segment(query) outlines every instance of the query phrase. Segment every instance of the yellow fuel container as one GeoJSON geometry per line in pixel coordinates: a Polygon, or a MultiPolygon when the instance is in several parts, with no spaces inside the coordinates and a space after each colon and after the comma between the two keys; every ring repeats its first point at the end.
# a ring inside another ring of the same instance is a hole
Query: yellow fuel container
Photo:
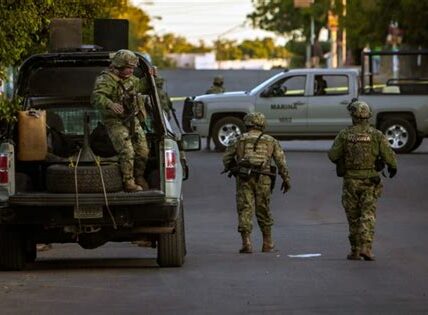
{"type": "Polygon", "coordinates": [[[45,160],[48,151],[47,140],[46,115],[46,111],[30,109],[31,110],[18,112],[18,152],[17,156],[19,161],[34,161],[45,160]]]}

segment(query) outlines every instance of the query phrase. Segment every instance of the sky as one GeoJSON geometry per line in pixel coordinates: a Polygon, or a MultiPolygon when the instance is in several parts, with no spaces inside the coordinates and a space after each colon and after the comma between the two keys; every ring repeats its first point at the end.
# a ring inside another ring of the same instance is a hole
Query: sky
{"type": "Polygon", "coordinates": [[[132,0],[131,2],[145,11],[151,18],[151,24],[154,28],[155,32],[160,35],[171,32],[186,37],[189,42],[196,44],[202,39],[209,44],[220,38],[241,41],[245,39],[251,39],[268,37],[273,37],[279,43],[283,43],[285,39],[276,37],[274,33],[253,29],[246,20],[246,15],[253,11],[251,0],[143,0],[132,0]]]}

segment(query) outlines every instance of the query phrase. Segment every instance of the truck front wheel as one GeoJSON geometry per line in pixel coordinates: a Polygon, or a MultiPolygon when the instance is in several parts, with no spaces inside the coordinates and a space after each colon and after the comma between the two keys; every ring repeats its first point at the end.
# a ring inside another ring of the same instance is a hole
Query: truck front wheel
{"type": "Polygon", "coordinates": [[[384,133],[392,149],[397,153],[407,153],[412,151],[415,145],[417,138],[415,127],[411,124],[408,120],[399,118],[394,118],[392,119],[388,119],[382,122],[379,129],[384,133]]]}
{"type": "Polygon", "coordinates": [[[241,118],[234,117],[225,117],[218,120],[214,125],[212,131],[212,136],[215,146],[218,151],[224,151],[229,145],[233,144],[242,133],[245,132],[245,126],[241,118]]]}

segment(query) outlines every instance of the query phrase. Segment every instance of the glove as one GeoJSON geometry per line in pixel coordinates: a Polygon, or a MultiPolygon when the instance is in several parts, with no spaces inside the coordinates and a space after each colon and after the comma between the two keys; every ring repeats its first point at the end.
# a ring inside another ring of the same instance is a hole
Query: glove
{"type": "Polygon", "coordinates": [[[115,103],[113,103],[109,106],[112,111],[117,114],[123,114],[124,110],[123,106],[121,104],[115,103]]]}
{"type": "Polygon", "coordinates": [[[283,181],[281,185],[281,190],[284,194],[289,191],[291,187],[289,181],[283,181]]]}
{"type": "Polygon", "coordinates": [[[389,177],[389,178],[393,178],[396,174],[397,173],[397,169],[392,167],[388,166],[387,171],[388,169],[389,177]]]}

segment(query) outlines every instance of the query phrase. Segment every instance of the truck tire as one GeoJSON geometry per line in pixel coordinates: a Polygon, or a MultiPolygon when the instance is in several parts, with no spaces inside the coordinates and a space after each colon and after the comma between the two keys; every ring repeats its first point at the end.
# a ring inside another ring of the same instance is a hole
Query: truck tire
{"type": "Polygon", "coordinates": [[[2,225],[4,226],[0,226],[0,266],[1,270],[12,270],[17,271],[22,270],[25,268],[27,260],[26,249],[26,244],[24,234],[20,231],[18,226],[6,226],[2,225]]]}
{"type": "Polygon", "coordinates": [[[407,153],[412,151],[417,140],[417,136],[415,128],[408,120],[400,118],[392,118],[384,121],[380,124],[380,130],[385,134],[392,149],[397,153],[407,153]]]}
{"type": "MultiPolygon", "coordinates": [[[[59,193],[75,193],[75,169],[66,165],[56,164],[48,167],[46,174],[46,184],[48,192],[59,193]]],[[[79,193],[102,193],[103,189],[98,166],[92,165],[90,166],[78,166],[77,170],[78,190],[79,193]]],[[[121,173],[117,164],[108,164],[106,165],[101,165],[106,192],[117,192],[123,190],[121,173]]]]}
{"type": "Polygon", "coordinates": [[[215,123],[212,130],[212,138],[216,148],[216,150],[220,151],[224,151],[227,147],[235,142],[238,136],[245,132],[245,126],[241,118],[234,117],[226,117],[222,118],[215,123]]]}
{"type": "Polygon", "coordinates": [[[421,136],[417,136],[416,141],[412,149],[412,151],[417,149],[422,143],[424,139],[425,138],[421,136]]]}
{"type": "Polygon", "coordinates": [[[34,263],[37,258],[37,244],[32,240],[28,239],[26,242],[26,250],[25,248],[26,256],[26,262],[29,263],[34,263]]]}
{"type": "Polygon", "coordinates": [[[179,217],[176,222],[176,228],[174,234],[160,234],[158,242],[157,261],[160,267],[181,267],[183,264],[186,251],[185,245],[185,241],[184,218],[183,209],[181,209],[179,217]]]}

